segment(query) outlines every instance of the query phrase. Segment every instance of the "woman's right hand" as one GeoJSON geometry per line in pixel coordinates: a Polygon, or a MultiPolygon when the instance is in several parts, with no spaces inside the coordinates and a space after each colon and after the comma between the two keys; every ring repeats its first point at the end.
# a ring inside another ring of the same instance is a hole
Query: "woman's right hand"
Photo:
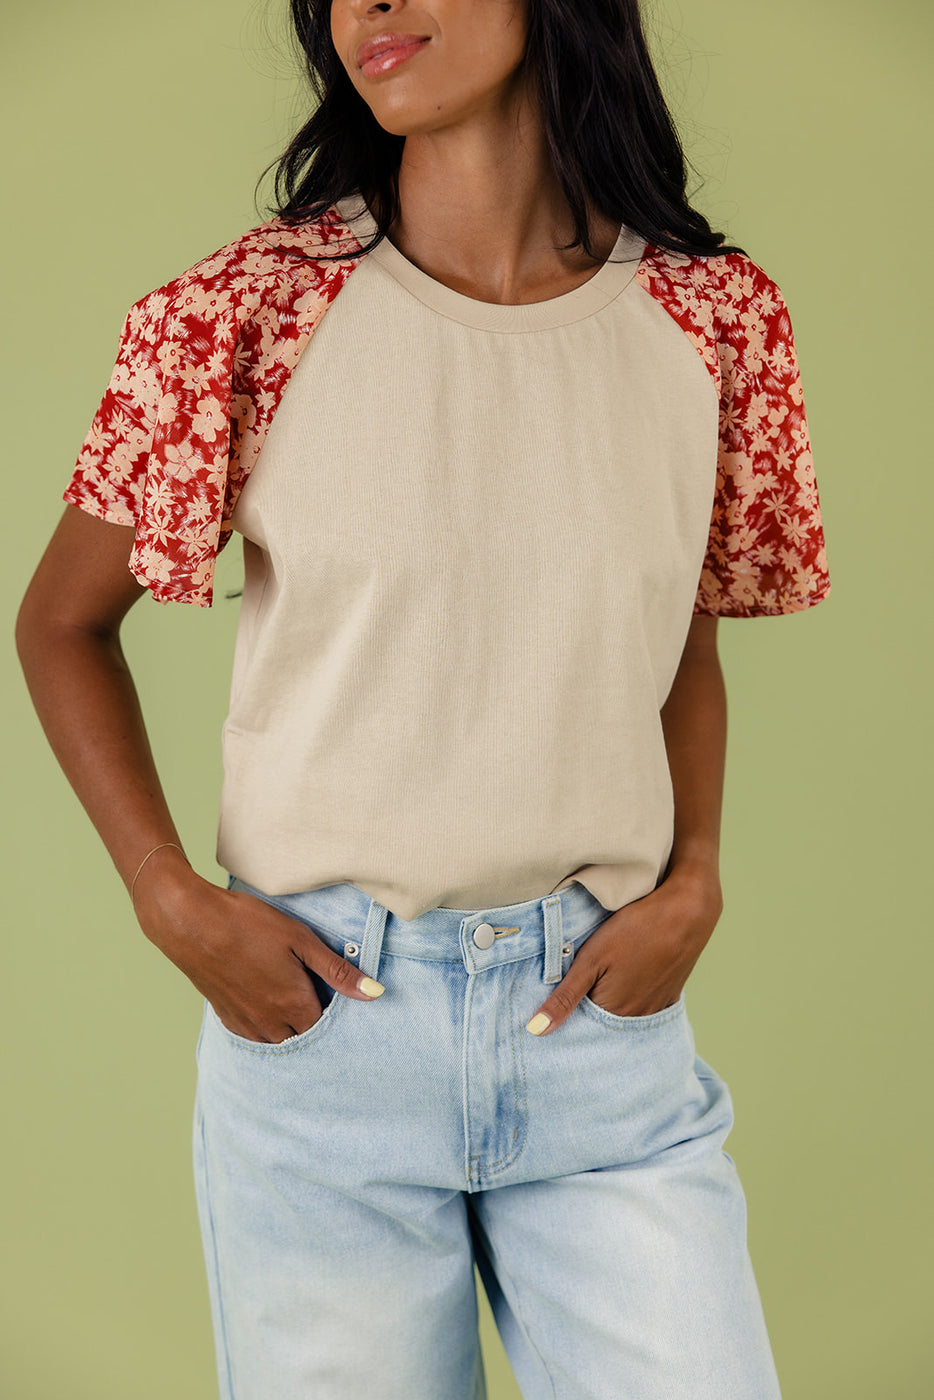
{"type": "Polygon", "coordinates": [[[303,923],[245,891],[226,890],[197,875],[180,852],[168,847],[152,857],[140,872],[132,901],[142,931],[187,977],[212,1006],[223,1024],[234,1033],[247,1039],[275,1044],[313,1027],[323,1012],[310,972],[314,971],[338,993],[367,1001],[374,999],[360,984],[374,991],[380,985],[360,972],[358,967],[332,950],[303,923]]]}
{"type": "Polygon", "coordinates": [[[68,503],[31,581],[17,616],[16,642],[33,703],[58,761],[105,844],[126,887],[133,890],[133,903],[144,934],[179,967],[208,1000],[229,1030],[248,1039],[277,1043],[314,1026],[322,1010],[311,972],[345,996],[369,1001],[383,989],[328,947],[305,925],[247,892],[224,890],[197,875],[174,843],[178,838],[155,766],[136,688],[121,646],[120,629],[125,616],[146,592],[128,567],[135,536],[134,526],[112,523],[68,503]]]}

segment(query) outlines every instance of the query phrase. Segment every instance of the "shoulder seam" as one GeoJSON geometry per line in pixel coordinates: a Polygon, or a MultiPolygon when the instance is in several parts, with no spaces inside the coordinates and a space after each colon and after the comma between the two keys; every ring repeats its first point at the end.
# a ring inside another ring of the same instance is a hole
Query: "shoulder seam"
{"type": "Polygon", "coordinates": [[[327,235],[341,229],[355,242],[353,235],[342,221],[330,222],[321,219],[299,226],[295,245],[268,240],[265,233],[275,230],[287,234],[293,230],[275,218],[253,227],[204,256],[165,282],[149,290],[131,304],[131,310],[158,296],[166,297],[165,315],[174,311],[179,297],[189,288],[217,277],[229,282],[233,286],[240,284],[253,285],[258,291],[285,282],[300,273],[322,283],[326,282],[336,262],[353,261],[359,254],[359,242],[345,257],[323,264],[293,256],[304,244],[313,243],[317,246],[337,249],[342,240],[339,235],[330,240],[327,235]],[[276,261],[272,267],[238,269],[238,264],[252,254],[260,258],[273,257],[276,261]]]}

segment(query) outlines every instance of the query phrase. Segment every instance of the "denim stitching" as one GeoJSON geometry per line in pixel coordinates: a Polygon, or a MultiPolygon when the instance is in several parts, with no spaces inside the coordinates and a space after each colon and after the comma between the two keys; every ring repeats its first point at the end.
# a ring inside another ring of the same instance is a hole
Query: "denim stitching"
{"type": "MultiPolygon", "coordinates": [[[[478,1175],[482,1172],[489,1175],[499,1174],[515,1162],[521,1154],[527,1142],[528,1128],[526,1107],[527,1101],[524,1057],[522,1051],[523,1041],[518,1040],[519,1048],[518,1063],[519,1075],[516,1074],[517,1063],[516,1048],[516,1026],[512,1030],[511,1041],[513,1053],[514,1087],[514,1102],[517,1119],[521,1122],[521,1127],[514,1136],[513,1145],[504,1157],[478,1167],[478,1175]],[[514,1146],[517,1137],[522,1138],[517,1151],[514,1146]],[[520,1107],[519,1079],[521,1078],[521,1114],[520,1107]]],[[[511,1007],[513,1000],[514,986],[523,965],[517,963],[508,994],[511,1007]]],[[[471,1161],[481,1162],[482,1154],[471,1154],[471,1161]]],[[[526,971],[535,959],[525,959],[526,971]]]]}
{"type": "Polygon", "coordinates": [[[463,1019],[461,1057],[461,1091],[463,1110],[464,1134],[464,1143],[467,1154],[466,1175],[468,1190],[473,1188],[474,1166],[477,1156],[468,1152],[471,1138],[470,1098],[468,1090],[468,1076],[469,1050],[467,1030],[470,1019],[470,1010],[474,991],[475,979],[464,970],[467,980],[463,1008],[463,1019]]]}
{"type": "Polygon", "coordinates": [[[503,1279],[508,1278],[513,1290],[513,1312],[518,1320],[530,1351],[537,1357],[543,1373],[550,1387],[552,1400],[556,1400],[557,1394],[553,1378],[549,1371],[544,1357],[533,1340],[529,1327],[524,1318],[520,1305],[521,1294],[515,1287],[513,1276],[505,1268],[498,1256],[494,1270],[502,1285],[503,1279]]]}
{"type": "Polygon", "coordinates": [[[218,1317],[220,1322],[221,1342],[224,1370],[222,1380],[226,1383],[227,1393],[226,1400],[234,1400],[230,1358],[224,1307],[214,1215],[211,1200],[203,1113],[199,1107],[198,1114],[199,1118],[198,1126],[201,1148],[201,1163],[204,1180],[204,1199],[206,1210],[211,1249],[211,1256],[217,1296],[218,1317]]]}
{"type": "Polygon", "coordinates": [[[348,998],[336,992],[331,1000],[323,1009],[320,1017],[308,1030],[281,1042],[254,1042],[245,1037],[241,1037],[230,1031],[214,1012],[218,1027],[231,1044],[250,1053],[266,1056],[295,1053],[324,1036],[343,1010],[348,998]]]}
{"type": "Polygon", "coordinates": [[[660,1012],[626,1018],[610,1013],[596,1003],[586,1002],[582,998],[578,1005],[581,1012],[590,1019],[610,1028],[625,1031],[648,1031],[667,1024],[683,1015],[685,1010],[685,1003],[681,1000],[660,1012]]]}

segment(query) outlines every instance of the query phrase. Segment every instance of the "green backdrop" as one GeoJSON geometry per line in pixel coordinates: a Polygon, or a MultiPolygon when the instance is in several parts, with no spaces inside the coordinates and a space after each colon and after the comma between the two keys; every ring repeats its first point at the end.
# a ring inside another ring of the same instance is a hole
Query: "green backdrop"
{"type": "MultiPolygon", "coordinates": [[[[931,9],[917,0],[880,6],[863,0],[653,0],[647,15],[660,70],[698,176],[697,204],[780,283],[793,314],[835,587],[830,600],[801,615],[720,624],[731,709],[724,845],[725,914],[689,981],[690,1011],[699,1050],[729,1082],[738,1115],[728,1144],[747,1189],[750,1244],[786,1400],[924,1400],[932,1391],[928,1209],[930,1190],[930,791],[930,458],[924,410],[931,376],[923,237],[929,225],[931,9]]],[[[9,641],[5,660],[4,936],[1,1391],[16,1400],[211,1400],[216,1395],[212,1339],[188,1158],[200,997],[137,929],[121,882],[43,740],[9,641]]],[[[121,320],[130,303],[265,216],[253,207],[253,181],[299,123],[303,100],[284,35],[285,0],[88,1],[21,8],[5,16],[4,417],[7,510],[2,557],[8,640],[18,599],[62,509],[60,495],[112,367],[121,320]]],[[[222,595],[240,579],[236,545],[222,555],[217,605],[210,611],[140,602],[124,631],[170,803],[196,868],[221,880],[213,857],[220,747],[237,607],[222,595]]],[[[491,1400],[519,1396],[482,1298],[491,1400]]]]}

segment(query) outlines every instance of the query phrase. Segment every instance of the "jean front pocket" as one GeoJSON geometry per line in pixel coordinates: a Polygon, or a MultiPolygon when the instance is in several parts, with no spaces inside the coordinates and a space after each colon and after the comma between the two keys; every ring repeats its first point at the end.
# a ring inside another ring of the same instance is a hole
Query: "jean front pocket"
{"type": "Polygon", "coordinates": [[[222,1021],[209,1001],[205,1000],[205,1013],[209,1024],[230,1044],[238,1049],[260,1055],[277,1055],[293,1053],[316,1041],[327,1032],[337,1019],[349,999],[345,996],[334,992],[331,988],[331,998],[323,1008],[320,1016],[311,1027],[280,1042],[255,1041],[231,1031],[222,1021]]]}
{"type": "MultiPolygon", "coordinates": [[[[309,1028],[280,1042],[260,1042],[238,1035],[223,1024],[210,1002],[206,1002],[206,1017],[208,1022],[229,1044],[260,1054],[291,1053],[315,1041],[329,1029],[351,998],[339,993],[316,971],[306,966],[322,1009],[318,1020],[309,1028]]],[[[309,929],[319,942],[348,961],[358,963],[362,947],[355,930],[337,929],[324,926],[316,920],[311,922],[295,911],[294,900],[287,896],[271,896],[230,873],[228,877],[227,888],[244,892],[279,910],[293,920],[309,929]]]]}
{"type": "Polygon", "coordinates": [[[579,1004],[580,1011],[591,1019],[618,1030],[631,1031],[649,1031],[682,1019],[686,1009],[684,988],[677,1001],[671,1005],[649,1014],[627,1016],[614,1013],[601,1006],[585,994],[579,1004]]]}

